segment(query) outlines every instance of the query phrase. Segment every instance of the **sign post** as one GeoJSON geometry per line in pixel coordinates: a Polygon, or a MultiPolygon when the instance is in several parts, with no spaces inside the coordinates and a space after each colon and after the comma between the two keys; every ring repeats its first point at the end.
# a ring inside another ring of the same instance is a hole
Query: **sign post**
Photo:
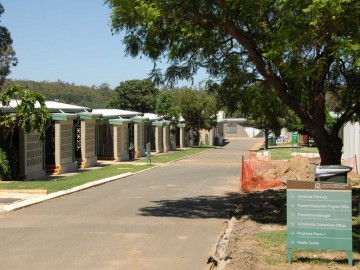
{"type": "Polygon", "coordinates": [[[292,136],[292,154],[294,152],[293,149],[293,143],[295,142],[296,143],[297,153],[298,151],[298,134],[297,133],[293,133],[292,136]]]}
{"type": "Polygon", "coordinates": [[[291,263],[291,252],[293,248],[331,250],[344,250],[348,251],[348,264],[352,266],[352,206],[351,185],[343,183],[287,180],[287,253],[288,263],[291,263]]]}
{"type": "Polygon", "coordinates": [[[148,165],[150,164],[151,166],[151,150],[150,143],[147,143],[146,146],[147,160],[147,165],[148,165]]]}

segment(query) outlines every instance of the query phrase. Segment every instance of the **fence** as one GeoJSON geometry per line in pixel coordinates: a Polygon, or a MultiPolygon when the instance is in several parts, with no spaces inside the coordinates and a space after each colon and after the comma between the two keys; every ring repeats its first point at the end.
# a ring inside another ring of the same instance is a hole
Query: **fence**
{"type": "Polygon", "coordinates": [[[272,181],[266,181],[262,175],[263,174],[270,169],[274,169],[288,161],[284,160],[268,160],[266,161],[262,160],[258,160],[255,152],[255,156],[251,151],[249,158],[249,160],[245,160],[244,156],[242,156],[242,170],[240,182],[240,189],[245,192],[249,192],[255,189],[264,189],[281,185],[283,185],[283,182],[278,180],[272,181]]]}
{"type": "Polygon", "coordinates": [[[345,166],[349,166],[353,168],[352,171],[353,172],[357,174],[358,174],[357,157],[355,154],[353,157],[346,159],[342,160],[341,163],[341,164],[345,166]]]}
{"type": "MultiPolygon", "coordinates": [[[[264,189],[277,186],[283,185],[283,182],[278,180],[272,181],[266,181],[262,175],[270,169],[274,169],[278,167],[287,162],[287,160],[259,160],[256,152],[251,151],[249,155],[249,160],[245,160],[244,156],[242,156],[242,169],[240,183],[240,190],[245,192],[249,192],[256,189],[264,189]]],[[[346,160],[342,160],[341,164],[345,166],[349,166],[353,168],[352,172],[358,173],[357,160],[356,155],[346,160]]]]}

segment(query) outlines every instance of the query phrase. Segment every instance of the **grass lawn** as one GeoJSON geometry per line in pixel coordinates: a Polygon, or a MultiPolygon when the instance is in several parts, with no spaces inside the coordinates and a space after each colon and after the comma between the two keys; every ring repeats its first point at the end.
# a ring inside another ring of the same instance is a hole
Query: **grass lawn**
{"type": "MultiPolygon", "coordinates": [[[[269,151],[271,154],[271,159],[278,160],[285,160],[290,159],[292,152],[307,153],[318,153],[318,149],[315,147],[303,147],[295,148],[297,147],[292,147],[291,144],[280,144],[282,145],[271,146],[265,151],[269,151]]],[[[263,151],[265,150],[261,147],[259,151],[263,151]]]]}
{"type": "Polygon", "coordinates": [[[129,172],[132,173],[138,172],[150,168],[150,166],[146,165],[138,165],[121,164],[117,165],[111,165],[96,169],[80,171],[78,174],[70,176],[62,177],[59,174],[59,178],[55,178],[51,180],[29,181],[22,181],[0,182],[0,189],[44,189],[48,190],[48,193],[51,193],[75,187],[86,183],[129,172]]]}
{"type": "MultiPolygon", "coordinates": [[[[126,173],[135,173],[155,166],[151,165],[135,164],[139,162],[145,162],[146,158],[135,160],[134,164],[121,164],[111,165],[95,169],[84,170],[74,175],[62,177],[60,175],[49,180],[29,181],[10,181],[4,182],[0,181],[0,189],[10,189],[14,190],[19,189],[46,189],[50,193],[69,189],[80,185],[121,174],[126,173]]],[[[183,150],[172,151],[164,154],[158,155],[152,157],[152,163],[164,163],[176,160],[205,151],[215,147],[209,146],[202,146],[200,147],[196,147],[183,150]]]]}
{"type": "MultiPolygon", "coordinates": [[[[191,155],[197,154],[210,149],[215,148],[212,146],[198,146],[200,147],[195,147],[183,150],[170,151],[170,152],[165,153],[151,156],[151,163],[165,163],[180,159],[187,157],[191,155]]],[[[136,162],[146,162],[146,158],[142,158],[135,161],[136,162]]]]}

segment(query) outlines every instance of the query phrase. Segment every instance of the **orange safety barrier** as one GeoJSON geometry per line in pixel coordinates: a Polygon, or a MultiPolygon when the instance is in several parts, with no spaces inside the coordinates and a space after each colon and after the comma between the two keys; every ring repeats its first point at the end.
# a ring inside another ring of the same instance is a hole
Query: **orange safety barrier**
{"type": "MultiPolygon", "coordinates": [[[[283,164],[287,162],[287,160],[258,160],[256,153],[251,151],[249,156],[249,160],[245,160],[244,156],[242,156],[242,167],[240,183],[240,190],[245,192],[249,192],[256,189],[264,189],[277,186],[285,184],[283,182],[278,180],[270,181],[266,181],[262,175],[270,169],[274,169],[283,164]]],[[[357,159],[356,155],[346,160],[342,160],[342,165],[353,167],[352,171],[358,174],[357,159]]]]}
{"type": "Polygon", "coordinates": [[[244,156],[242,156],[242,169],[240,183],[240,189],[245,192],[249,192],[255,189],[266,189],[272,187],[283,185],[283,182],[278,180],[272,181],[266,181],[262,175],[263,174],[270,169],[276,168],[286,162],[286,160],[274,160],[262,161],[264,160],[259,161],[251,152],[250,155],[249,160],[245,160],[244,156]]]}

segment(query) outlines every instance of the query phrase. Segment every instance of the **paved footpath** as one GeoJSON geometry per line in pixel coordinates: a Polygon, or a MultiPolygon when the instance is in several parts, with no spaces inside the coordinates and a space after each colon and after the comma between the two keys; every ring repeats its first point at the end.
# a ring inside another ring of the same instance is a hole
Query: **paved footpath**
{"type": "Polygon", "coordinates": [[[101,185],[0,215],[0,247],[1,269],[87,269],[144,269],[149,270],[204,269],[208,258],[224,230],[229,213],[237,196],[241,165],[241,155],[246,153],[259,141],[251,139],[229,140],[227,145],[173,163],[101,185]]]}

